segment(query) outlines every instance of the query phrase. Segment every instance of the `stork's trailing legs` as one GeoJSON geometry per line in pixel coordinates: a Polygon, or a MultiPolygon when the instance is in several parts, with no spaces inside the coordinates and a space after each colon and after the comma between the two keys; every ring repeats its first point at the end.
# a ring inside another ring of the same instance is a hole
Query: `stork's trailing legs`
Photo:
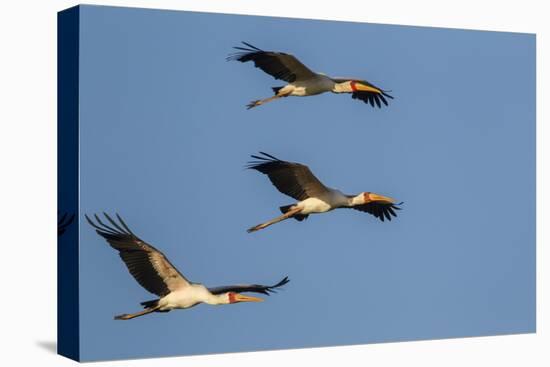
{"type": "Polygon", "coordinates": [[[282,97],[286,97],[291,94],[289,93],[286,93],[282,94],[277,94],[271,97],[264,99],[251,101],[247,106],[247,109],[250,109],[266,103],[282,97]]]}
{"type": "Polygon", "coordinates": [[[154,312],[158,310],[160,306],[156,306],[154,307],[145,309],[145,310],[131,314],[126,314],[118,315],[113,318],[116,320],[127,320],[131,319],[148,314],[154,312]]]}
{"type": "Polygon", "coordinates": [[[288,219],[301,212],[303,208],[296,207],[298,208],[290,209],[289,211],[282,215],[278,217],[264,223],[255,226],[248,229],[247,232],[249,233],[257,231],[265,228],[271,225],[282,221],[288,219]]]}

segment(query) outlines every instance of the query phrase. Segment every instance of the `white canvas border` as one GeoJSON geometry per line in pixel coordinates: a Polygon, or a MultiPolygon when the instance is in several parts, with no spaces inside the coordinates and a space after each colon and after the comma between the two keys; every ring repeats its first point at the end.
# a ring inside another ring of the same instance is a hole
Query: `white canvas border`
{"type": "MultiPolygon", "coordinates": [[[[0,224],[2,223],[3,259],[0,271],[3,280],[0,343],[3,347],[0,356],[3,365],[21,365],[62,366],[74,363],[56,355],[51,351],[56,335],[55,306],[55,233],[51,230],[56,222],[56,133],[56,11],[78,4],[71,1],[47,1],[3,2],[0,10],[2,49],[1,68],[0,149],[2,165],[0,224]],[[33,290],[23,294],[22,289],[33,290]]],[[[544,2],[525,0],[521,2],[499,1],[357,1],[341,0],[334,2],[221,0],[153,1],[87,1],[91,4],[113,5],[336,20],[537,33],[537,107],[537,215],[537,307],[537,334],[457,339],[282,351],[98,363],[98,365],[141,366],[219,366],[338,365],[407,366],[496,366],[545,366],[549,358],[544,348],[550,345],[548,333],[548,268],[548,230],[543,224],[549,222],[546,207],[548,195],[543,189],[548,186],[548,165],[544,166],[548,153],[548,133],[546,109],[542,102],[548,99],[548,73],[544,65],[549,65],[549,29],[544,2]]],[[[521,93],[512,87],[510,92],[521,93]]]]}

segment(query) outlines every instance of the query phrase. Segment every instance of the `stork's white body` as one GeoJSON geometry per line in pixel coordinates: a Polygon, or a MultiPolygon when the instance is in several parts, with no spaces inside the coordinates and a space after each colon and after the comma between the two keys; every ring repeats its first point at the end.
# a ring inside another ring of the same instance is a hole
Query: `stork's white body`
{"type": "Polygon", "coordinates": [[[332,79],[325,75],[317,74],[315,78],[304,80],[297,81],[288,84],[279,90],[278,95],[301,96],[308,96],[315,95],[330,91],[335,91],[335,87],[336,83],[332,79]]]}
{"type": "Polygon", "coordinates": [[[159,299],[158,304],[160,312],[161,311],[176,309],[183,309],[192,307],[200,303],[205,303],[213,305],[220,304],[227,304],[227,297],[225,294],[219,295],[213,295],[203,284],[189,284],[187,287],[174,291],[159,299]]]}
{"type": "Polygon", "coordinates": [[[294,206],[300,208],[301,208],[300,214],[305,215],[316,213],[323,213],[332,210],[336,208],[348,206],[350,205],[350,198],[338,190],[333,189],[329,189],[326,193],[318,197],[312,197],[299,202],[294,206]]]}

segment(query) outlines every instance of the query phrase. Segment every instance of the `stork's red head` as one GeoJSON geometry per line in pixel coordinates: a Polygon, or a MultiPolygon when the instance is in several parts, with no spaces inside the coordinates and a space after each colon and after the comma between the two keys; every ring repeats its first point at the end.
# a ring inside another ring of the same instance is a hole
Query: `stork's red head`
{"type": "Polygon", "coordinates": [[[263,300],[262,298],[247,296],[234,292],[229,292],[227,293],[228,297],[228,303],[233,304],[233,303],[246,302],[262,302],[263,300]]]}

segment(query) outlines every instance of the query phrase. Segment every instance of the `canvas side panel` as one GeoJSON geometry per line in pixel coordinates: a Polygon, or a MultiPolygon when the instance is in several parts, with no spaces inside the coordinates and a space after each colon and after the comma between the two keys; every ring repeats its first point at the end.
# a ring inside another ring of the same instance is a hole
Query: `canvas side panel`
{"type": "Polygon", "coordinates": [[[58,13],[58,165],[58,232],[57,307],[57,349],[59,354],[75,360],[79,360],[79,207],[78,201],[79,147],[79,15],[79,7],[74,7],[58,13]]]}

